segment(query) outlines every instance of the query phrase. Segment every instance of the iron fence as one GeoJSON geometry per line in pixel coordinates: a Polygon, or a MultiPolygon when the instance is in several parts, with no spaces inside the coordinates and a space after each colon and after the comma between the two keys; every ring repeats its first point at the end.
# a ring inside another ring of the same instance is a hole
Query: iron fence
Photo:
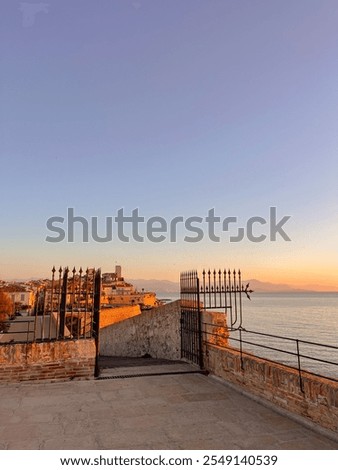
{"type": "Polygon", "coordinates": [[[75,268],[71,271],[67,268],[60,267],[58,271],[53,266],[51,279],[45,280],[43,284],[37,291],[33,311],[30,315],[3,322],[3,330],[0,334],[0,343],[13,343],[47,341],[54,341],[68,339],[82,339],[98,337],[101,288],[101,269],[76,270],[75,268]]]}
{"type": "Polygon", "coordinates": [[[181,314],[181,356],[198,365],[203,368],[202,334],[201,311],[211,309],[223,309],[223,310],[230,322],[231,328],[241,328],[243,317],[242,299],[243,293],[249,300],[252,290],[248,288],[250,284],[242,285],[241,271],[219,270],[209,270],[203,270],[201,280],[197,271],[193,270],[181,273],[180,280],[181,314]]]}

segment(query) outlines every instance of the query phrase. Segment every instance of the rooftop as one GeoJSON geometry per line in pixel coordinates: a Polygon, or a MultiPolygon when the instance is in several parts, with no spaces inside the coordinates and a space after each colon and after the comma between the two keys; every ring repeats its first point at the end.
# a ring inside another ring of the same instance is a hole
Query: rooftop
{"type": "MultiPolygon", "coordinates": [[[[98,450],[117,449],[264,449],[268,450],[295,449],[338,449],[338,442],[292,418],[247,396],[224,382],[210,376],[206,376],[173,364],[161,364],[162,375],[156,375],[156,365],[149,369],[147,376],[143,375],[145,368],[130,367],[127,378],[107,378],[112,374],[106,373],[106,380],[95,380],[48,383],[25,383],[0,385],[0,449],[42,449],[49,450],[72,449],[98,450]]],[[[127,369],[122,367],[120,371],[125,374],[127,369]]],[[[122,375],[115,371],[114,376],[122,375]]]]}

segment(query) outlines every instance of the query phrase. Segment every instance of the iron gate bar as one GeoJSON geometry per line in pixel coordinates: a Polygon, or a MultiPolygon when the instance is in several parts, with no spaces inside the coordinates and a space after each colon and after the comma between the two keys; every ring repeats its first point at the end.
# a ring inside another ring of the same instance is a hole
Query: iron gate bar
{"type": "Polygon", "coordinates": [[[97,378],[100,372],[99,367],[99,353],[100,345],[99,341],[100,335],[99,336],[100,326],[100,310],[101,288],[101,270],[99,269],[94,275],[94,282],[93,288],[94,292],[93,305],[93,324],[95,343],[96,347],[95,370],[94,374],[97,378]]]}
{"type": "Polygon", "coordinates": [[[76,271],[75,266],[72,271],[73,276],[71,282],[70,302],[70,322],[68,317],[68,322],[69,328],[68,328],[71,332],[71,334],[73,334],[74,328],[74,313],[75,293],[75,281],[76,283],[75,275],[76,271]]]}
{"type": "Polygon", "coordinates": [[[79,339],[80,335],[80,330],[82,326],[82,320],[80,306],[80,301],[82,282],[82,268],[80,268],[78,276],[77,296],[76,299],[76,309],[78,313],[78,317],[77,322],[78,323],[77,330],[77,339],[79,339]]]}
{"type": "Polygon", "coordinates": [[[63,275],[63,280],[61,290],[60,309],[60,313],[59,320],[60,318],[59,327],[59,337],[60,339],[64,339],[65,322],[66,308],[67,295],[68,285],[68,274],[69,270],[70,269],[66,268],[63,275]]]}
{"type": "Polygon", "coordinates": [[[85,326],[85,337],[87,337],[87,315],[89,303],[88,297],[89,287],[89,270],[87,267],[86,271],[85,284],[85,318],[84,322],[85,326]]]}
{"type": "Polygon", "coordinates": [[[51,304],[50,311],[49,330],[49,339],[51,339],[52,320],[52,318],[54,310],[54,294],[55,278],[55,274],[56,270],[54,265],[53,267],[52,272],[51,292],[51,298],[50,300],[51,304]]]}

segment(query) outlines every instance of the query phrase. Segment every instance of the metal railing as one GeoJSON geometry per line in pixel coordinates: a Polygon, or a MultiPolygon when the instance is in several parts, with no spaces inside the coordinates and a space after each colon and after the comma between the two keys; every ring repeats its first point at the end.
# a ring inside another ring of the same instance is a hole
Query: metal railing
{"type": "Polygon", "coordinates": [[[27,343],[34,340],[35,335],[34,332],[34,328],[31,328],[32,323],[34,327],[33,320],[21,320],[20,318],[20,322],[13,320],[8,320],[1,322],[5,328],[4,330],[0,332],[0,344],[4,344],[22,342],[27,343]],[[15,338],[12,329],[12,324],[17,328],[20,324],[24,325],[22,329],[15,328],[15,338]]]}
{"type": "Polygon", "coordinates": [[[242,370],[244,367],[244,363],[243,359],[244,355],[267,360],[274,363],[287,366],[297,371],[299,378],[299,385],[302,392],[304,391],[303,384],[303,374],[308,373],[338,382],[338,347],[330,345],[283,336],[276,335],[244,329],[228,329],[229,338],[220,332],[220,324],[207,323],[203,322],[203,344],[239,351],[242,370]],[[328,375],[323,372],[318,372],[319,368],[318,366],[330,368],[328,375]],[[333,351],[337,360],[330,359],[333,351]],[[255,338],[261,339],[265,342],[257,342],[255,338]],[[235,348],[232,343],[232,342],[240,347],[235,348]],[[263,349],[264,353],[260,353],[263,349]]]}

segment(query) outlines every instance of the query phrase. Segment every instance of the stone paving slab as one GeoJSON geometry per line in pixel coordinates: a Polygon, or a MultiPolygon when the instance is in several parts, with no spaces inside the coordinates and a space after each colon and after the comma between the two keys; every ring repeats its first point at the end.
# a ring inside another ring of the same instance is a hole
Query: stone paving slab
{"type": "Polygon", "coordinates": [[[218,380],[198,374],[185,374],[142,377],[134,377],[126,379],[78,381],[53,383],[27,383],[0,385],[0,449],[35,449],[58,450],[64,449],[93,450],[124,449],[208,449],[212,450],[253,449],[274,450],[283,449],[338,449],[338,443],[286,416],[242,394],[218,380]]]}

